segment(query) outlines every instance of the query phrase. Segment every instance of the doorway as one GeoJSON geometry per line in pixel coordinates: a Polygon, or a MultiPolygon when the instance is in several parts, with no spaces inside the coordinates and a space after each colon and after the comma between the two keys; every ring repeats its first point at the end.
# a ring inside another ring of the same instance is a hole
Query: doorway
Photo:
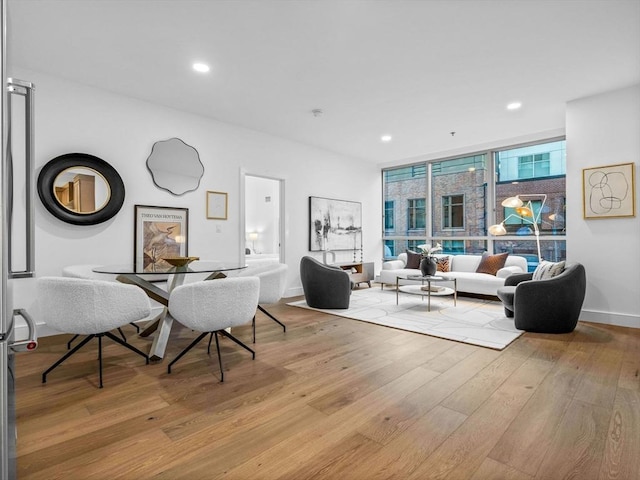
{"type": "Polygon", "coordinates": [[[248,265],[275,263],[284,263],[284,255],[282,215],[284,180],[245,174],[244,179],[244,204],[245,260],[248,265]]]}

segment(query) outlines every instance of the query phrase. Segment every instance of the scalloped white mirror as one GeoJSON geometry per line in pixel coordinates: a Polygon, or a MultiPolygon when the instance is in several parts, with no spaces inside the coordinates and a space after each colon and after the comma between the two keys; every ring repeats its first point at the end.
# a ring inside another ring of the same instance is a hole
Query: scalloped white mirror
{"type": "Polygon", "coordinates": [[[175,195],[181,195],[197,189],[204,172],[204,168],[196,149],[177,138],[172,138],[168,140],[159,141],[154,144],[150,155],[147,160],[147,166],[157,187],[166,190],[175,195]]]}

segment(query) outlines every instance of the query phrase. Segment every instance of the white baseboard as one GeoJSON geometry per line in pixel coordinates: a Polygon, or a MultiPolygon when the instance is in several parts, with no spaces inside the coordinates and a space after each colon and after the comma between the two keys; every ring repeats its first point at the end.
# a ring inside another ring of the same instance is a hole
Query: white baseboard
{"type": "Polygon", "coordinates": [[[627,327],[634,328],[640,328],[640,315],[636,315],[621,313],[597,311],[593,310],[585,310],[583,309],[579,318],[582,321],[627,327]]]}

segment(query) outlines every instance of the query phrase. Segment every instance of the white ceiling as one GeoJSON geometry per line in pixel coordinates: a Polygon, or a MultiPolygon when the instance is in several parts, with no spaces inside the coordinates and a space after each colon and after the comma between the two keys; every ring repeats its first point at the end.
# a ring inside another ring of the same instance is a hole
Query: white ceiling
{"type": "Polygon", "coordinates": [[[381,164],[440,151],[448,151],[564,127],[565,102],[640,82],[640,0],[297,0],[163,0],[8,0],[8,47],[9,73],[13,65],[50,74],[371,161],[381,164]],[[193,61],[208,62],[212,68],[205,76],[191,70],[193,61]],[[518,112],[506,111],[506,104],[517,99],[524,105],[518,112]],[[382,134],[393,134],[393,141],[385,145],[379,141],[382,134]],[[310,112],[318,107],[325,112],[317,118],[310,112]]]}

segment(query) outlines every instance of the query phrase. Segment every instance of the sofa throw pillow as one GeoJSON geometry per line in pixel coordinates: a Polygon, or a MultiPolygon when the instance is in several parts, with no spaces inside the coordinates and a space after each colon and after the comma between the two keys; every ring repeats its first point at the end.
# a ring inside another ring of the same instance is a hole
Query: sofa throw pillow
{"type": "Polygon", "coordinates": [[[450,257],[448,256],[441,256],[443,257],[438,257],[436,258],[437,266],[437,271],[440,272],[449,272],[450,270],[450,257]]]}
{"type": "Polygon", "coordinates": [[[484,273],[496,276],[497,271],[504,267],[508,254],[508,252],[492,255],[491,255],[486,252],[484,252],[475,273],[484,273]]]}
{"type": "Polygon", "coordinates": [[[406,251],[407,255],[407,260],[405,268],[410,269],[419,269],[420,267],[420,262],[422,257],[420,253],[412,251],[407,249],[406,251]]]}
{"type": "Polygon", "coordinates": [[[532,280],[542,280],[552,278],[558,275],[564,271],[565,265],[565,261],[557,262],[552,262],[542,260],[538,265],[532,275],[532,280]]]}

